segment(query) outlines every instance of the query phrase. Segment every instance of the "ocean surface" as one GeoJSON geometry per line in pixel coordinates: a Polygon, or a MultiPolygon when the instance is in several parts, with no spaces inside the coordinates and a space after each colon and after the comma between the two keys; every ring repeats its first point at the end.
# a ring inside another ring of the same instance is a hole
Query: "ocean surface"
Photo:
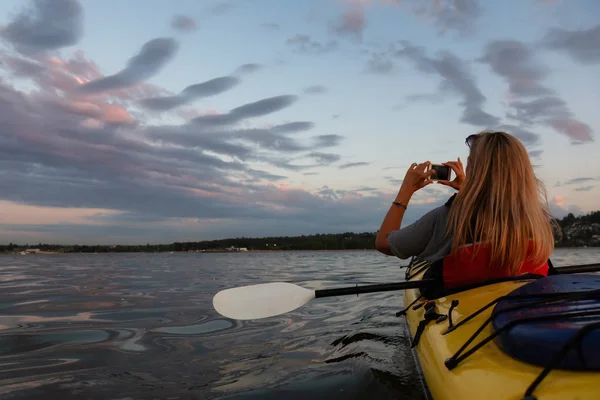
{"type": "MultiPolygon", "coordinates": [[[[394,316],[403,306],[401,292],[391,292],[317,299],[290,313],[262,320],[238,321],[223,318],[212,309],[212,297],[220,290],[231,287],[274,281],[285,281],[316,289],[402,280],[401,260],[372,251],[332,251],[216,254],[196,253],[155,254],[108,254],[0,256],[0,398],[5,399],[284,399],[423,399],[422,389],[410,349],[404,319],[394,316]]],[[[558,249],[552,258],[556,266],[600,262],[600,249],[558,249]]]]}

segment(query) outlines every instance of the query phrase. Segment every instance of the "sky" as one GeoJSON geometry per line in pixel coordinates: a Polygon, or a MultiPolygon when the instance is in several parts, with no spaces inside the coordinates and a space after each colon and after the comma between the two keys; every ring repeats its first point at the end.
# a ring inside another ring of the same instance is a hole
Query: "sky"
{"type": "MultiPolygon", "coordinates": [[[[500,129],[517,136],[527,147],[538,178],[544,182],[553,215],[581,214],[600,209],[600,98],[600,2],[593,0],[323,0],[177,0],[1,0],[0,13],[0,243],[113,244],[165,243],[237,237],[255,237],[377,231],[411,162],[438,162],[467,158],[466,136],[485,129],[500,129]]],[[[431,184],[413,196],[402,224],[409,224],[451,197],[454,189],[431,184]]]]}

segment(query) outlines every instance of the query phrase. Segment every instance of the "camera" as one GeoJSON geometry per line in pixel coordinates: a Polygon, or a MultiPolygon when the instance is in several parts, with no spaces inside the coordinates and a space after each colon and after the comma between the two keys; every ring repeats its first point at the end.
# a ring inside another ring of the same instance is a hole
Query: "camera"
{"type": "Polygon", "coordinates": [[[435,171],[433,175],[431,175],[430,179],[433,180],[450,180],[451,170],[450,166],[446,166],[439,164],[431,164],[429,167],[435,171]]]}

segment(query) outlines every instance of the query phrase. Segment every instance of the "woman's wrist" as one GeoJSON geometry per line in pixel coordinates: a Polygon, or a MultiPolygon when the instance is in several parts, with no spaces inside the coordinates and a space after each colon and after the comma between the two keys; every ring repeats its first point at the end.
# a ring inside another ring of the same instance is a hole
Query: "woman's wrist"
{"type": "Polygon", "coordinates": [[[408,188],[402,187],[401,187],[395,199],[395,201],[400,202],[406,205],[407,205],[411,198],[414,192],[408,188]]]}

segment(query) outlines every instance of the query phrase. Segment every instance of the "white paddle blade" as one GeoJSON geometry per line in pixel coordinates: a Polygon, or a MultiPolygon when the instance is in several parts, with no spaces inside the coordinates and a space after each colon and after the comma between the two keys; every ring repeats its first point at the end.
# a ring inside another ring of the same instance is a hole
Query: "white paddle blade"
{"type": "Polygon", "coordinates": [[[285,313],[293,310],[305,304],[315,297],[315,291],[304,288],[290,283],[280,282],[266,283],[223,290],[216,294],[213,299],[213,306],[217,312],[226,317],[238,320],[244,320],[265,318],[285,313]]]}

